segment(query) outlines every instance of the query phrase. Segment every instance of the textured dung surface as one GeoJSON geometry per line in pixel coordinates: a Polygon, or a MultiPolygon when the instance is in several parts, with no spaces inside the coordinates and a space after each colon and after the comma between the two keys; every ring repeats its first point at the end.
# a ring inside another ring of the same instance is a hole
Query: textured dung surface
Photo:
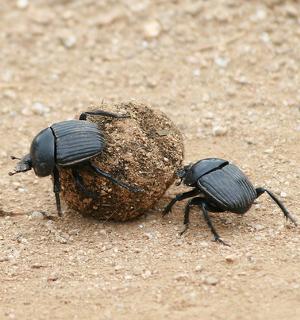
{"type": "Polygon", "coordinates": [[[76,189],[70,169],[60,169],[63,190],[62,194],[65,201],[70,207],[84,214],[90,214],[101,219],[126,220],[133,218],[142,214],[154,204],[164,193],[169,186],[174,182],[176,170],[180,168],[183,155],[183,146],[181,134],[170,120],[162,113],[154,110],[142,104],[134,103],[125,103],[113,106],[103,105],[99,109],[131,115],[128,119],[112,119],[108,117],[89,116],[87,120],[96,122],[103,131],[107,142],[107,146],[102,153],[91,161],[104,171],[111,173],[113,177],[123,182],[143,188],[144,192],[133,193],[119,186],[114,185],[106,179],[98,176],[82,168],[81,173],[88,189],[98,195],[97,199],[88,198],[76,189]]]}
{"type": "Polygon", "coordinates": [[[197,181],[202,190],[206,192],[212,198],[224,209],[226,209],[231,212],[242,213],[246,212],[252,204],[256,197],[256,193],[255,189],[251,183],[242,171],[234,165],[230,164],[220,169],[209,173],[209,174],[202,176],[203,177],[197,181]]]}
{"type": "Polygon", "coordinates": [[[101,133],[95,124],[85,121],[73,120],[65,121],[58,123],[53,124],[51,127],[55,135],[56,139],[56,156],[57,164],[62,165],[68,165],[68,164],[81,162],[82,160],[87,159],[100,153],[104,147],[104,139],[101,133]]]}

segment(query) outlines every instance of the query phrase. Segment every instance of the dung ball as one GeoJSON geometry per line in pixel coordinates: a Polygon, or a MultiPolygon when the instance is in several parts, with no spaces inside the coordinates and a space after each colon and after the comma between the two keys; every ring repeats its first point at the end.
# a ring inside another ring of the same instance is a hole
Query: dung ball
{"type": "Polygon", "coordinates": [[[98,108],[94,107],[84,111],[94,111],[98,109],[128,116],[129,117],[117,119],[103,116],[88,116],[87,121],[93,121],[103,133],[106,143],[104,150],[97,156],[88,160],[103,171],[110,174],[113,178],[128,185],[142,189],[141,191],[133,192],[126,189],[97,174],[82,164],[78,167],[88,194],[82,191],[76,185],[71,169],[66,167],[59,167],[62,189],[62,198],[69,207],[85,215],[90,215],[99,219],[121,221],[129,220],[143,214],[159,200],[176,178],[176,172],[181,166],[183,158],[183,141],[181,133],[171,120],[163,113],[141,103],[130,102],[111,105],[103,104],[98,108]]]}

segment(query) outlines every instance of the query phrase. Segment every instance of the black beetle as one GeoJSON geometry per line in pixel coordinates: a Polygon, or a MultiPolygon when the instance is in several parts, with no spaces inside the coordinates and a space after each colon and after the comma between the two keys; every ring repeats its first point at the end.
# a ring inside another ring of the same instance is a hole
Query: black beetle
{"type": "Polygon", "coordinates": [[[255,188],[242,171],[236,166],[223,159],[213,158],[207,158],[199,161],[193,164],[186,166],[181,170],[176,173],[180,179],[179,186],[182,181],[185,185],[194,188],[187,192],[176,195],[164,209],[163,215],[168,214],[176,202],[192,197],[185,206],[184,219],[184,228],[181,235],[187,230],[189,223],[189,218],[190,208],[193,204],[199,206],[210,229],[214,236],[214,241],[220,242],[225,245],[227,245],[220,237],[213,226],[207,211],[216,212],[222,212],[227,211],[239,214],[243,214],[247,212],[253,204],[254,200],[265,192],[273,199],[283,212],[287,220],[289,219],[297,226],[296,220],[290,214],[281,201],[270,191],[264,188],[255,188]]]}
{"type": "Polygon", "coordinates": [[[20,160],[16,166],[14,172],[10,172],[9,175],[27,171],[33,168],[36,175],[42,177],[52,175],[57,209],[59,215],[61,216],[61,207],[59,194],[61,190],[59,174],[57,167],[71,167],[77,188],[92,198],[94,195],[85,188],[80,172],[80,167],[85,166],[97,174],[106,178],[116,184],[133,192],[142,191],[140,188],[134,187],[128,185],[115,179],[108,173],[95,166],[90,160],[102,152],[105,146],[105,142],[103,134],[96,124],[86,120],[88,115],[99,116],[105,116],[115,118],[128,118],[128,115],[120,115],[113,113],[100,110],[90,112],[85,112],[80,115],[79,120],[69,120],[56,123],[38,133],[33,140],[31,146],[29,154],[25,155],[22,159],[14,157],[11,158],[20,160]]]}

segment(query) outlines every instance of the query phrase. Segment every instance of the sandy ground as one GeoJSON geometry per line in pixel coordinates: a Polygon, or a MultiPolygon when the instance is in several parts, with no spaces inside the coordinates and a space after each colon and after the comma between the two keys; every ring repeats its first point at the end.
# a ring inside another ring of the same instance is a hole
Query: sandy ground
{"type": "Polygon", "coordinates": [[[300,230],[286,224],[278,207],[265,196],[261,197],[248,213],[242,218],[233,214],[214,214],[212,219],[219,232],[232,246],[227,247],[211,242],[211,234],[197,210],[193,211],[191,229],[181,237],[183,203],[177,205],[169,217],[161,219],[161,209],[167,201],[184,187],[171,187],[154,210],[134,221],[126,223],[101,222],[83,217],[65,208],[64,218],[53,221],[41,219],[33,211],[43,211],[55,215],[55,205],[50,178],[37,179],[32,172],[12,177],[6,174],[15,166],[8,156],[25,154],[34,135],[43,128],[56,121],[69,119],[85,108],[106,101],[125,101],[134,98],[163,111],[176,123],[185,135],[186,162],[212,156],[229,159],[243,168],[255,184],[268,187],[281,197],[294,216],[300,218],[299,164],[300,160],[300,89],[299,73],[300,67],[300,4],[296,1],[175,1],[149,0],[97,1],[43,0],[29,1],[0,1],[0,130],[1,140],[0,163],[0,319],[300,319],[300,230]]]}

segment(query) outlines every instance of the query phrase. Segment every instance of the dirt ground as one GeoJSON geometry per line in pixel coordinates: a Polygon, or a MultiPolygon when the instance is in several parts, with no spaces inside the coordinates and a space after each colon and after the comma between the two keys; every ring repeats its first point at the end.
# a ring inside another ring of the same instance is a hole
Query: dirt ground
{"type": "Polygon", "coordinates": [[[105,102],[137,100],[163,111],[179,126],[185,137],[185,163],[212,156],[229,159],[242,168],[256,185],[268,187],[281,197],[294,216],[300,218],[299,164],[300,160],[300,78],[300,3],[296,1],[266,0],[262,1],[187,1],[137,0],[107,1],[34,0],[4,1],[0,2],[0,133],[1,137],[0,166],[0,319],[291,319],[300,319],[300,230],[285,222],[279,208],[265,196],[261,196],[249,212],[243,217],[228,213],[211,215],[216,228],[231,247],[215,244],[203,218],[193,209],[191,229],[181,237],[183,203],[178,204],[167,218],[161,218],[161,209],[176,192],[184,191],[184,187],[171,187],[153,210],[137,220],[125,223],[103,222],[83,217],[65,208],[64,218],[53,221],[42,219],[37,212],[43,211],[55,215],[56,208],[50,178],[39,179],[31,172],[10,177],[6,174],[15,166],[9,155],[20,156],[27,153],[31,140],[36,133],[51,123],[70,118],[87,107],[105,102]]]}

